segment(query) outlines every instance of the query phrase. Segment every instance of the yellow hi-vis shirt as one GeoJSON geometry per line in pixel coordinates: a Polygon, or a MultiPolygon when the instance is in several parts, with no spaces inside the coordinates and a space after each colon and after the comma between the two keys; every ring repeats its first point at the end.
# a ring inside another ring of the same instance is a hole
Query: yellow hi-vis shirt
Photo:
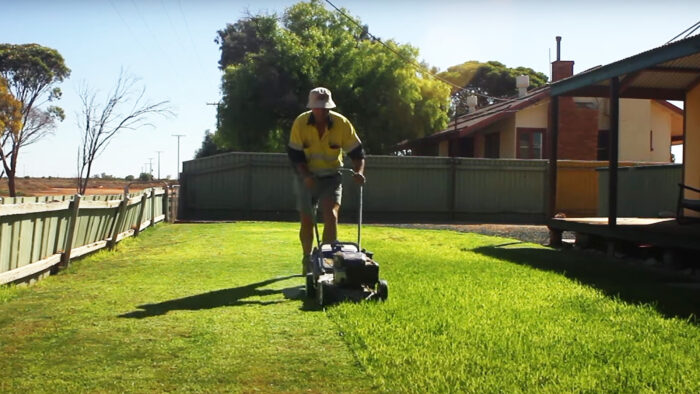
{"type": "Polygon", "coordinates": [[[329,111],[329,115],[332,125],[327,124],[323,136],[319,138],[319,134],[315,124],[308,122],[313,111],[307,111],[298,116],[295,120],[292,127],[288,146],[292,149],[304,152],[309,170],[315,175],[322,176],[334,174],[343,164],[343,152],[347,153],[358,147],[361,142],[350,121],[342,115],[333,111],[329,111]]]}

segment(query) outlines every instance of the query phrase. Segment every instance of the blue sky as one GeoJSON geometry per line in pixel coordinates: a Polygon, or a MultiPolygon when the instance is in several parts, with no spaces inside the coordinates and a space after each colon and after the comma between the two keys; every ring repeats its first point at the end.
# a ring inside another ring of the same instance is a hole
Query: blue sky
{"type": "MultiPolygon", "coordinates": [[[[75,117],[80,108],[76,92],[83,82],[105,94],[113,85],[121,69],[138,78],[152,101],[169,100],[176,116],[170,119],[152,118],[155,127],[122,132],[96,161],[93,173],[105,173],[116,176],[137,175],[151,162],[157,176],[160,150],[160,175],[175,177],[177,169],[177,140],[172,134],[185,134],[180,140],[180,160],[190,160],[201,144],[205,130],[215,128],[215,106],[207,105],[220,99],[219,48],[214,42],[216,31],[250,13],[281,13],[296,1],[268,0],[249,1],[189,0],[22,0],[0,0],[3,17],[0,26],[0,43],[36,43],[59,50],[73,73],[61,86],[64,95],[60,103],[68,116],[52,135],[20,152],[18,175],[71,177],[76,175],[76,154],[81,140],[75,117]]],[[[364,22],[375,36],[413,45],[421,50],[419,59],[442,69],[470,60],[497,60],[511,67],[526,66],[549,75],[549,61],[555,57],[555,36],[562,36],[562,60],[575,60],[575,72],[615,61],[664,44],[700,19],[700,1],[682,0],[665,2],[653,1],[505,1],[435,0],[429,1],[351,0],[331,0],[336,6],[345,8],[364,22]]]]}

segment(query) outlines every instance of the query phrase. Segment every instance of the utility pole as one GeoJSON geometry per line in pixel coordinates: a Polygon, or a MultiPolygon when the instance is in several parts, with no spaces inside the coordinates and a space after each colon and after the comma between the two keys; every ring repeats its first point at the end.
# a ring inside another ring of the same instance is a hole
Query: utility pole
{"type": "Polygon", "coordinates": [[[149,162],[149,174],[151,177],[152,179],[153,175],[153,168],[152,164],[153,158],[148,158],[149,162]]]}
{"type": "Polygon", "coordinates": [[[156,179],[161,179],[160,174],[160,153],[164,151],[156,151],[156,152],[158,156],[158,178],[156,179]]]}
{"type": "Polygon", "coordinates": [[[177,151],[177,178],[179,181],[180,169],[180,156],[179,158],[180,152],[180,138],[186,136],[183,134],[177,134],[171,136],[177,137],[178,144],[177,151]]]}

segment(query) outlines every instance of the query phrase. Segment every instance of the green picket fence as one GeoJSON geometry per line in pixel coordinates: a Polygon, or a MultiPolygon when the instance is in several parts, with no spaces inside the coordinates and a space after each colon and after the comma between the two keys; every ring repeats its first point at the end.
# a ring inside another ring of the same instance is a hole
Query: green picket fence
{"type": "Polygon", "coordinates": [[[3,198],[0,204],[0,285],[9,283],[30,281],[48,274],[73,259],[99,249],[112,246],[125,237],[136,235],[142,230],[158,222],[172,218],[173,199],[177,198],[170,187],[146,189],[136,193],[126,193],[122,195],[54,196],[3,198]]]}

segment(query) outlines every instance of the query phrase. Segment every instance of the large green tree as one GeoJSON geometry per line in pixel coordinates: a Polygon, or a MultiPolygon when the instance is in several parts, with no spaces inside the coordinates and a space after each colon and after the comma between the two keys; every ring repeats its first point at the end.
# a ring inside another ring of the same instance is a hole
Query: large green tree
{"type": "Polygon", "coordinates": [[[450,87],[425,75],[414,66],[418,52],[415,48],[391,41],[381,42],[371,39],[359,19],[350,19],[340,12],[327,10],[319,0],[299,3],[287,9],[279,19],[276,15],[258,15],[246,17],[218,32],[217,40],[222,52],[219,64],[224,73],[222,85],[222,99],[218,112],[218,128],[214,139],[225,148],[250,151],[282,151],[286,144],[290,127],[295,117],[304,110],[308,91],[315,86],[323,86],[332,90],[339,111],[352,120],[369,153],[375,154],[390,153],[397,142],[427,135],[446,126],[450,87]]]}
{"type": "Polygon", "coordinates": [[[497,99],[511,97],[517,94],[516,77],[520,75],[527,75],[530,79],[530,88],[535,88],[545,85],[548,79],[546,75],[530,68],[522,67],[510,68],[497,61],[489,61],[485,63],[474,61],[470,61],[451,67],[438,75],[460,87],[452,89],[452,103],[451,114],[461,115],[467,112],[466,97],[470,95],[478,95],[478,106],[483,106],[494,103],[497,99]]]}
{"type": "Polygon", "coordinates": [[[53,49],[36,44],[0,44],[0,75],[7,83],[7,87],[14,98],[20,103],[22,119],[20,129],[15,133],[5,133],[0,140],[0,158],[8,178],[8,185],[10,196],[15,196],[15,177],[19,153],[21,148],[39,140],[49,133],[54,129],[56,122],[64,119],[63,110],[59,107],[47,104],[61,98],[61,90],[54,85],[62,81],[70,75],[70,71],[59,52],[53,49]]]}

